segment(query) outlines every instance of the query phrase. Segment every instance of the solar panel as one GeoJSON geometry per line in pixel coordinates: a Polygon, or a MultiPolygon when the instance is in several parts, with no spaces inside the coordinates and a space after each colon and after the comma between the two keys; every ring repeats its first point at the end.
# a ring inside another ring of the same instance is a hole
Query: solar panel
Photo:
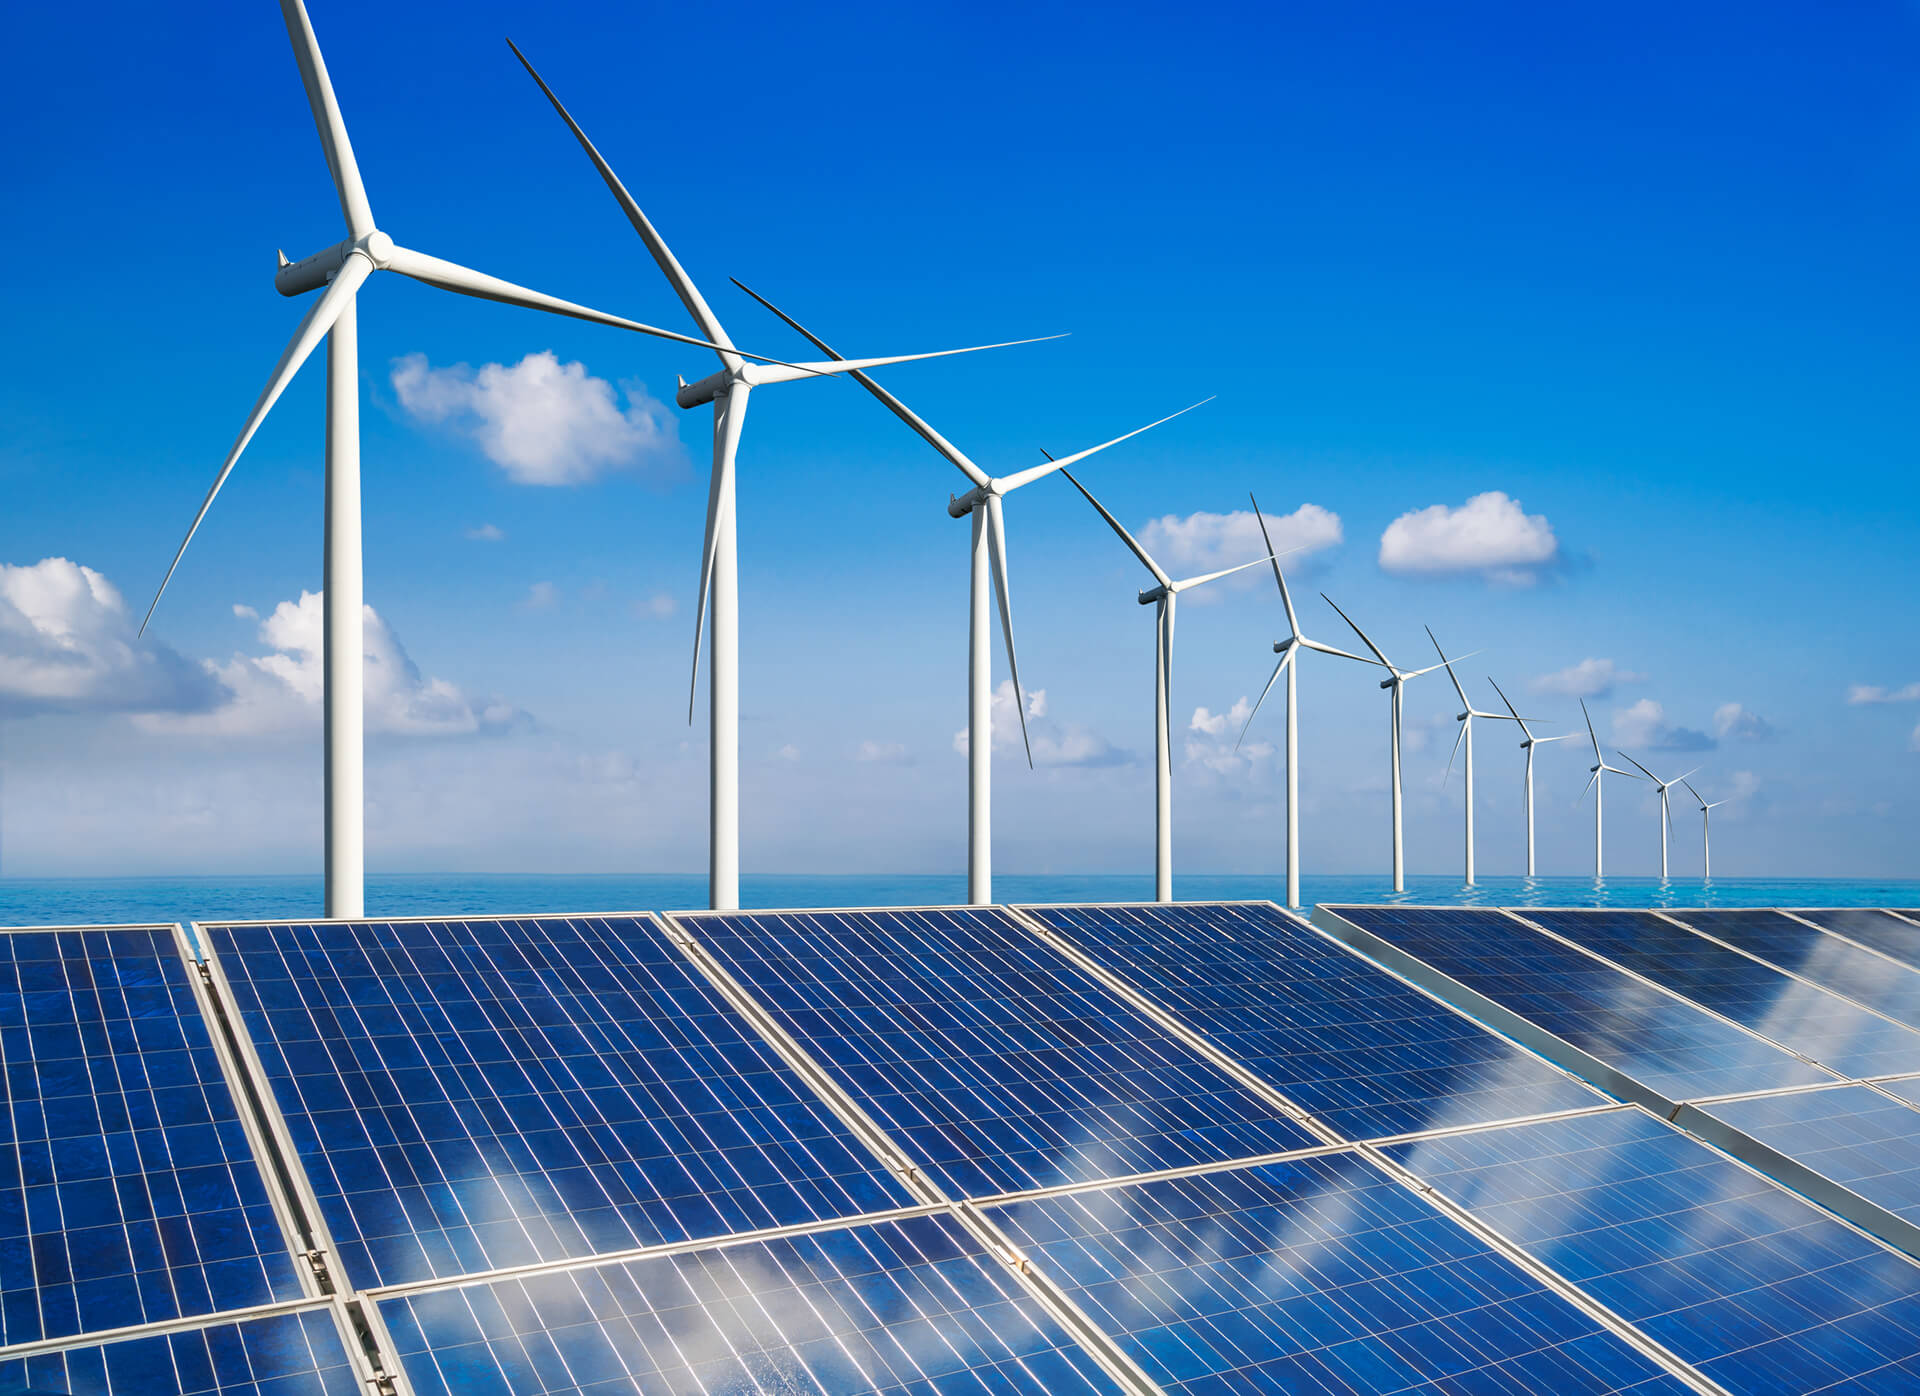
{"type": "Polygon", "coordinates": [[[36,1393],[70,1393],[81,1396],[364,1396],[365,1389],[353,1366],[333,1309],[317,1307],[119,1338],[107,1343],[82,1342],[18,1357],[0,1357],[0,1392],[32,1396],[36,1393]]]}
{"type": "Polygon", "coordinates": [[[1042,1391],[1067,1396],[1121,1389],[996,1260],[950,1216],[930,1216],[383,1298],[377,1308],[417,1396],[550,1396],[641,1391],[684,1393],[911,1393],[916,1396],[1042,1391]]]}
{"type": "Polygon", "coordinates": [[[1157,1001],[1313,1115],[1348,1138],[1367,1138],[1600,1105],[1606,1099],[1544,1061],[1267,904],[1188,904],[1129,906],[1065,906],[1021,908],[1157,1001]]]}
{"type": "Polygon", "coordinates": [[[542,918],[223,926],[205,928],[346,1276],[362,1288],[894,1208],[915,1201],[647,920],[631,917],[542,918]]]}
{"type": "Polygon", "coordinates": [[[1867,1393],[1911,1389],[1920,1382],[1920,1268],[1801,1199],[1638,1110],[1623,1110],[1432,1138],[1386,1148],[1412,1172],[1731,1391],[1867,1393]]]}
{"type": "Polygon", "coordinates": [[[1776,965],[1915,1027],[1920,1027],[1920,972],[1896,964],[1883,957],[1771,910],[1689,910],[1673,913],[1682,922],[1736,945],[1776,965]]]}
{"type": "Polygon", "coordinates": [[[977,1196],[1287,1151],[1321,1141],[1079,971],[998,908],[952,910],[727,914],[675,916],[776,1019],[941,1185],[958,1194],[977,1196]]]}
{"type": "Polygon", "coordinates": [[[1680,1392],[1688,1389],[1634,1347],[1385,1174],[1351,1153],[1037,1198],[992,1207],[988,1214],[1167,1393],[1388,1393],[1551,1392],[1566,1396],[1616,1392],[1680,1392]]]}
{"type": "Polygon", "coordinates": [[[0,1113],[0,1344],[13,1345],[298,1298],[306,1294],[212,1037],[176,927],[14,930],[0,934],[0,1066],[4,1066],[7,1109],[0,1113]]]}
{"type": "Polygon", "coordinates": [[[1717,1102],[1700,1108],[1907,1220],[1920,1223],[1920,1109],[1865,1085],[1847,1085],[1826,1089],[1717,1102]]]}
{"type": "Polygon", "coordinates": [[[1832,993],[1707,939],[1648,911],[1528,910],[1517,914],[1850,1078],[1920,1071],[1920,1034],[1832,993]]]}
{"type": "Polygon", "coordinates": [[[1911,967],[1920,968],[1920,927],[1886,911],[1856,908],[1797,910],[1793,914],[1911,967]]]}
{"type": "Polygon", "coordinates": [[[1340,906],[1328,910],[1668,1098],[1676,1100],[1829,1082],[1833,1077],[1685,1001],[1665,993],[1492,910],[1340,906]]]}

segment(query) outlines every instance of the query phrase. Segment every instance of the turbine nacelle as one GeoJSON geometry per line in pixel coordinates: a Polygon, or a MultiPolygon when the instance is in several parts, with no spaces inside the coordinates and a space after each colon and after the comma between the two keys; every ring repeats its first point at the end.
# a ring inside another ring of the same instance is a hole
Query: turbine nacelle
{"type": "Polygon", "coordinates": [[[389,235],[377,229],[357,238],[349,238],[295,262],[288,262],[283,252],[279,253],[280,263],[274,279],[276,290],[285,297],[298,296],[329,284],[350,255],[357,252],[365,256],[375,269],[384,270],[390,267],[395,244],[389,235]]]}
{"type": "Polygon", "coordinates": [[[692,409],[712,402],[718,397],[731,390],[735,377],[731,370],[722,369],[692,384],[688,384],[684,378],[680,378],[676,398],[677,405],[683,409],[692,409]]]}

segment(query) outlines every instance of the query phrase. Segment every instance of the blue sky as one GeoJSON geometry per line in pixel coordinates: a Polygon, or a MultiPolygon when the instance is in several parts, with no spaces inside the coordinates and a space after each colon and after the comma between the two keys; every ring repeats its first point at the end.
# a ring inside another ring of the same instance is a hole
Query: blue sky
{"type": "MultiPolygon", "coordinates": [[[[380,225],[404,244],[645,321],[686,329],[678,303],[501,38],[517,39],[598,141],[745,346],[790,355],[800,342],[725,283],[738,275],[850,353],[888,354],[1070,330],[1068,340],[891,370],[884,381],[992,470],[1018,469],[1219,393],[1212,405],[1090,462],[1084,479],[1123,520],[1199,568],[1242,544],[1250,488],[1270,515],[1337,514],[1339,542],[1296,559],[1308,633],[1342,642],[1324,587],[1398,658],[1444,640],[1560,732],[1584,687],[1602,732],[1659,769],[1702,763],[1723,874],[1912,875],[1920,740],[1913,238],[1920,221],[1920,13],[1911,4],[1542,10],[1533,6],[1137,9],[793,6],[754,16],[688,6],[381,6],[314,0],[312,11],[380,225]]],[[[274,248],[298,257],[338,240],[341,221],[275,5],[37,7],[13,20],[16,78],[1,97],[8,316],[0,364],[0,701],[7,872],[311,870],[319,859],[318,710],[302,645],[320,583],[321,380],[317,358],[275,409],[188,555],[145,643],[130,630],[301,310],[271,289],[274,248]]],[[[368,601],[380,615],[368,766],[370,866],[391,870],[695,870],[705,863],[705,737],[684,718],[709,418],[670,405],[675,373],[706,374],[712,356],[377,277],[360,298],[368,601]]],[[[757,394],[741,460],[744,856],[748,871],[954,871],[964,858],[965,530],[942,507],[960,477],[850,383],[798,383],[757,394]]],[[[1132,562],[1063,480],[1009,501],[1017,634],[1053,762],[997,771],[997,865],[1006,871],[1143,871],[1151,854],[1151,627],[1132,562]]],[[[1280,865],[1279,770],[1204,729],[1263,684],[1282,623],[1269,581],[1183,607],[1177,644],[1177,866],[1252,873],[1280,865]]],[[[1302,675],[1307,866],[1332,873],[1385,865],[1385,700],[1370,676],[1328,662],[1302,675]]],[[[1458,867],[1459,775],[1442,785],[1455,705],[1436,674],[1409,688],[1409,866],[1458,867]]],[[[1540,761],[1542,870],[1589,869],[1585,764],[1569,742],[1540,761]]],[[[1479,744],[1483,870],[1517,872],[1519,754],[1504,731],[1479,744]]],[[[1656,870],[1654,807],[1622,785],[1609,799],[1612,868],[1656,870]]],[[[1686,815],[1676,868],[1697,870],[1697,816],[1686,815]]]]}

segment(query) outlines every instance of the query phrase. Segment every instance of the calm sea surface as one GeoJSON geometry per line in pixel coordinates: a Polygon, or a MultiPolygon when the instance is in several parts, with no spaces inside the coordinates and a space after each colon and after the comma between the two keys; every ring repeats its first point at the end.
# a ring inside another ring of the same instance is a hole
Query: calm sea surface
{"type": "MultiPolygon", "coordinates": [[[[1410,877],[1408,891],[1397,896],[1380,877],[1305,877],[1301,887],[1308,902],[1404,902],[1424,904],[1654,906],[1920,906],[1920,880],[1798,880],[1770,879],[1662,880],[1647,878],[1489,878],[1468,889],[1449,877],[1410,877]]],[[[322,885],[318,876],[257,876],[253,877],[48,879],[0,878],[0,926],[306,918],[322,914],[322,885]]],[[[369,915],[500,914],[694,909],[706,905],[705,875],[412,875],[368,876],[366,901],[369,915]]],[[[747,907],[774,908],[945,905],[966,900],[963,875],[797,876],[760,875],[741,878],[742,901],[747,907]]],[[[1151,876],[1000,875],[995,878],[995,897],[1002,902],[1082,902],[1151,899],[1151,876]]],[[[1284,881],[1271,876],[1194,876],[1176,879],[1176,893],[1183,900],[1284,898],[1284,881]]]]}

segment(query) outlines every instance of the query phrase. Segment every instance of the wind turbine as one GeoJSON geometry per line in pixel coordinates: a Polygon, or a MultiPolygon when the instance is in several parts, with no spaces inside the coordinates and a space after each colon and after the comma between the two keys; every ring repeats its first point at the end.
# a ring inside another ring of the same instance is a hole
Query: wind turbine
{"type": "Polygon", "coordinates": [[[1534,750],[1537,745],[1570,739],[1577,735],[1572,733],[1546,737],[1536,737],[1496,682],[1489,675],[1488,679],[1522,732],[1524,739],[1520,745],[1525,752],[1525,776],[1524,780],[1526,827],[1526,875],[1530,878],[1536,875],[1534,807],[1534,750]]]}
{"type": "Polygon", "coordinates": [[[1138,593],[1139,605],[1156,605],[1155,685],[1156,699],[1156,828],[1155,897],[1158,902],[1172,902],[1172,848],[1170,718],[1173,642],[1178,594],[1271,560],[1265,556],[1236,566],[1178,581],[1172,579],[1144,548],[1069,470],[1062,473],[1097,511],[1124,544],[1152,575],[1156,585],[1138,593]]]}
{"type": "Polygon", "coordinates": [[[696,631],[689,699],[689,719],[692,723],[703,636],[711,604],[710,715],[710,907],[729,910],[739,905],[738,696],[738,609],[735,493],[735,466],[750,389],[758,386],[1037,341],[1026,340],[928,353],[805,364],[752,364],[737,350],[703,296],[606,160],[525,56],[509,41],[510,47],[578,141],[707,341],[688,340],[715,349],[723,367],[692,385],[681,379],[676,401],[685,410],[712,403],[714,414],[713,457],[696,614],[696,631]]]}
{"type": "Polygon", "coordinates": [[[1582,698],[1580,703],[1589,733],[1594,755],[1595,765],[1590,768],[1589,788],[1594,790],[1596,804],[1595,845],[1595,877],[1598,882],[1604,875],[1603,808],[1604,773],[1612,773],[1634,779],[1641,778],[1632,772],[1605,763],[1588,711],[1582,698]]]}
{"type": "Polygon", "coordinates": [[[1726,800],[1707,802],[1691,784],[1683,779],[1682,783],[1698,802],[1703,818],[1703,880],[1710,881],[1711,873],[1710,834],[1710,810],[1724,804],[1726,800]]]}
{"type": "Polygon", "coordinates": [[[536,309],[684,343],[714,347],[703,341],[558,299],[398,245],[375,222],[324,60],[302,0],[280,0],[286,26],[347,227],[345,240],[294,263],[281,254],[274,285],[286,297],[326,288],[299,324],[208,491],[140,626],[143,634],[182,558],[235,465],[269,412],[323,337],[327,340],[323,697],[325,821],[325,907],[328,917],[358,917],[364,912],[362,551],[356,295],[375,271],[391,271],[455,293],[536,309]]]}
{"type": "Polygon", "coordinates": [[[1682,776],[1670,781],[1663,782],[1642,764],[1622,750],[1620,754],[1642,772],[1652,781],[1660,800],[1660,811],[1661,877],[1663,881],[1668,878],[1669,870],[1668,846],[1671,823],[1669,792],[1671,785],[1681,783],[1689,776],[1697,772],[1699,767],[1691,768],[1682,776]]]}
{"type": "Polygon", "coordinates": [[[1030,767],[1033,753],[1025,722],[1025,691],[1019,678],[1012,626],[1003,505],[1004,495],[1204,405],[1211,396],[1147,425],[1071,455],[1001,477],[993,477],[852,361],[842,360],[826,342],[767,299],[734,278],[734,284],[809,341],[833,363],[845,367],[853,379],[967,477],[974,487],[964,495],[949,497],[948,512],[955,519],[972,516],[970,591],[968,713],[969,807],[968,898],[975,905],[991,904],[991,652],[988,602],[990,569],[1023,739],[1030,767]]]}
{"type": "Polygon", "coordinates": [[[1476,883],[1475,840],[1473,724],[1476,718],[1491,720],[1518,720],[1517,716],[1476,709],[1466,694],[1457,675],[1430,628],[1426,627],[1430,638],[1446,669],[1460,699],[1463,709],[1455,719],[1461,724],[1448,765],[1449,775],[1454,756],[1459,755],[1464,743],[1464,784],[1465,806],[1464,839],[1464,878],[1466,885],[1471,886],[1476,883]]]}
{"type": "Polygon", "coordinates": [[[1395,667],[1365,632],[1323,592],[1323,598],[1354,631],[1373,654],[1380,665],[1387,669],[1389,677],[1379,682],[1381,688],[1390,690],[1391,818],[1391,843],[1393,891],[1405,891],[1403,839],[1401,760],[1404,687],[1407,681],[1446,666],[1446,661],[1414,671],[1402,671],[1395,667]]]}
{"type": "Polygon", "coordinates": [[[1236,752],[1258,711],[1283,671],[1287,674],[1285,734],[1286,760],[1286,862],[1287,906],[1298,908],[1301,904],[1299,875],[1297,663],[1300,649],[1312,650],[1369,665],[1375,661],[1310,639],[1302,633],[1285,579],[1256,499],[1250,492],[1254,513],[1266,543],[1289,628],[1289,638],[1275,643],[1273,648],[1281,657],[1236,740],[1236,752]]]}

